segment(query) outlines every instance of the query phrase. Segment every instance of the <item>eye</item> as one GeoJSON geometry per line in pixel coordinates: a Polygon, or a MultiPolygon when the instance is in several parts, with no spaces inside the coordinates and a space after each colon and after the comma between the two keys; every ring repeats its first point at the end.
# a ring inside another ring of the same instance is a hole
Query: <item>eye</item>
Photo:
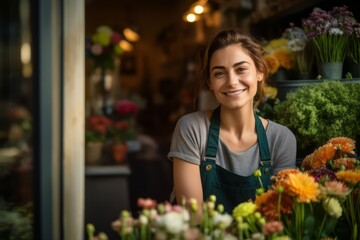
{"type": "Polygon", "coordinates": [[[217,71],[212,74],[216,77],[220,77],[224,75],[225,73],[222,71],[217,71]]]}
{"type": "Polygon", "coordinates": [[[243,67],[239,67],[235,69],[236,73],[240,74],[241,73],[247,70],[247,68],[243,67]]]}

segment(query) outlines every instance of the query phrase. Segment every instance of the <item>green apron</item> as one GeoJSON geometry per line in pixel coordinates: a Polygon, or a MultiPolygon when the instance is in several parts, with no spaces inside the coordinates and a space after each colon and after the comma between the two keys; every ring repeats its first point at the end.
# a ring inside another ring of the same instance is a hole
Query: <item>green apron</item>
{"type": "MultiPolygon", "coordinates": [[[[201,178],[203,190],[203,197],[204,201],[207,200],[210,195],[215,195],[218,204],[223,204],[226,212],[232,213],[232,211],[239,203],[255,199],[256,189],[261,187],[259,180],[252,174],[249,176],[241,176],[231,172],[216,164],[216,157],[219,139],[220,119],[220,106],[214,110],[211,119],[208,140],[206,149],[206,153],[204,161],[201,161],[200,168],[201,178]]],[[[261,161],[259,163],[259,168],[261,171],[261,178],[265,191],[271,184],[272,167],[269,148],[265,130],[259,117],[255,113],[255,120],[256,130],[258,137],[258,145],[259,145],[261,161]]]]}

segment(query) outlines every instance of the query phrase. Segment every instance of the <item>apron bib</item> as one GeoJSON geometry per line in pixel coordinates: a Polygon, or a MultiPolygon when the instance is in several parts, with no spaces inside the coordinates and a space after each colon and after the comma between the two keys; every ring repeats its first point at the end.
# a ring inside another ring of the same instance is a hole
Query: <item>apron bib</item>
{"type": "MultiPolygon", "coordinates": [[[[225,205],[224,206],[225,211],[231,214],[233,210],[239,203],[255,199],[256,189],[261,187],[259,181],[252,173],[250,176],[241,176],[231,172],[216,164],[216,158],[219,139],[220,119],[220,106],[214,110],[211,119],[208,140],[205,157],[204,161],[201,161],[200,168],[201,178],[203,190],[203,197],[204,201],[207,200],[210,195],[215,195],[217,203],[225,205]]],[[[269,148],[265,130],[258,115],[255,113],[255,120],[256,130],[258,137],[258,145],[259,145],[261,161],[259,163],[259,168],[261,171],[261,178],[265,191],[272,184],[270,179],[272,171],[271,161],[269,148]]]]}

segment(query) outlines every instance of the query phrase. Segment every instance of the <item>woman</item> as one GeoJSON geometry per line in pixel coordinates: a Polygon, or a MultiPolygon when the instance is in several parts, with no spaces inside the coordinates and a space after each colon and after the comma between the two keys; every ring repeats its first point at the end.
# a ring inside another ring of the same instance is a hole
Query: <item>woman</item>
{"type": "Polygon", "coordinates": [[[205,84],[217,99],[219,106],[212,111],[198,111],[182,116],[178,121],[174,131],[168,158],[173,161],[174,188],[174,194],[177,200],[195,198],[200,204],[212,194],[217,196],[217,203],[223,204],[227,212],[231,213],[232,209],[240,203],[255,198],[256,189],[260,187],[260,181],[253,174],[256,169],[261,170],[261,181],[265,189],[271,184],[270,176],[284,169],[295,168],[296,154],[296,140],[294,134],[286,127],[269,120],[263,119],[255,114],[254,97],[260,102],[264,94],[264,83],[269,72],[263,59],[263,49],[250,37],[237,30],[226,30],[217,34],[208,47],[205,53],[203,71],[205,84]]]}

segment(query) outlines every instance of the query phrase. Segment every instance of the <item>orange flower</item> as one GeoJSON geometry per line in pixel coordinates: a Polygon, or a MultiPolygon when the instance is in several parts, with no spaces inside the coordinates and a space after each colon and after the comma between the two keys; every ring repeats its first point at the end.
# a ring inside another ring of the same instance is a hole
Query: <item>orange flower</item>
{"type": "Polygon", "coordinates": [[[290,50],[284,48],[280,48],[280,49],[275,50],[273,54],[275,58],[277,58],[280,63],[281,66],[288,70],[293,68],[294,64],[294,63],[291,52],[290,50]]]}
{"type": "Polygon", "coordinates": [[[329,140],[328,143],[330,143],[335,146],[335,149],[337,149],[341,150],[342,153],[355,154],[354,150],[355,148],[355,141],[352,139],[345,137],[337,137],[329,140]]]}
{"type": "MultiPolygon", "coordinates": [[[[279,195],[275,190],[271,189],[268,190],[268,191],[260,195],[256,196],[255,203],[259,212],[263,215],[269,220],[277,220],[278,218],[278,201],[279,195]]],[[[283,194],[281,196],[281,203],[280,210],[281,214],[289,214],[292,212],[293,202],[292,198],[289,195],[283,194]]]]}
{"type": "Polygon", "coordinates": [[[296,174],[289,174],[289,176],[285,179],[284,184],[286,188],[285,191],[286,192],[290,195],[296,197],[296,200],[301,203],[309,203],[312,201],[317,201],[317,197],[319,193],[318,184],[319,183],[316,183],[314,178],[305,173],[300,172],[296,174]]]}
{"type": "Polygon", "coordinates": [[[277,58],[276,58],[272,55],[266,55],[264,58],[265,61],[269,69],[270,74],[274,74],[278,69],[280,67],[280,63],[277,58]]]}
{"type": "Polygon", "coordinates": [[[351,185],[354,185],[360,182],[360,171],[348,170],[344,170],[346,171],[340,171],[336,173],[336,176],[339,180],[351,185]]]}
{"type": "Polygon", "coordinates": [[[303,160],[301,164],[301,168],[303,168],[305,170],[311,170],[312,168],[312,160],[314,156],[313,152],[312,154],[307,155],[303,160]]]}
{"type": "Polygon", "coordinates": [[[295,174],[301,172],[297,169],[286,169],[279,171],[277,174],[272,177],[273,184],[273,188],[275,189],[279,186],[283,186],[283,182],[289,174],[295,174]]]}
{"type": "Polygon", "coordinates": [[[354,164],[356,160],[356,158],[338,158],[333,161],[333,168],[336,170],[340,169],[342,165],[345,169],[346,170],[350,170],[355,168],[354,164]]]}
{"type": "Polygon", "coordinates": [[[313,156],[309,156],[311,157],[311,164],[310,162],[311,167],[315,169],[319,168],[324,165],[330,160],[333,159],[333,158],[335,154],[335,150],[332,144],[328,143],[320,147],[313,152],[313,156]]]}

